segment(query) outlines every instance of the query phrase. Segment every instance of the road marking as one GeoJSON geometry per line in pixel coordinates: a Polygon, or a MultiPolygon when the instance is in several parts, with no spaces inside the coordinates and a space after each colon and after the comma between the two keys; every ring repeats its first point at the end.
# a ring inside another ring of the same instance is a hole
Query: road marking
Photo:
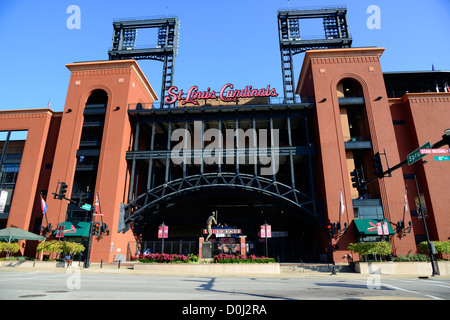
{"type": "MultiPolygon", "coordinates": [[[[440,282],[432,280],[423,280],[423,282],[432,285],[446,288],[450,288],[450,286],[448,285],[443,285],[448,283],[444,282],[440,282]],[[445,284],[440,284],[443,283],[445,284]]],[[[403,282],[416,283],[415,281],[407,280],[402,280],[403,282]]]]}
{"type": "Polygon", "coordinates": [[[68,274],[60,274],[56,275],[51,275],[39,277],[20,277],[4,279],[1,279],[0,282],[11,281],[28,280],[39,280],[45,278],[51,278],[65,276],[66,276],[67,278],[68,274]]]}
{"type": "MultiPolygon", "coordinates": [[[[425,296],[433,299],[440,300],[445,300],[445,299],[438,297],[437,297],[430,295],[425,294],[415,291],[405,289],[391,285],[390,285],[383,283],[382,282],[381,286],[383,286],[394,289],[395,290],[404,291],[402,292],[407,292],[411,293],[425,296]]],[[[363,282],[365,283],[367,281],[361,280],[354,280],[359,282],[363,282]]]]}

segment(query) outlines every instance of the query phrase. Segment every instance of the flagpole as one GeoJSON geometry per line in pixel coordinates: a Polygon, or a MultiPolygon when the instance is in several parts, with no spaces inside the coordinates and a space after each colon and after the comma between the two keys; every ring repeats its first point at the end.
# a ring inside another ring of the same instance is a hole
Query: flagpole
{"type": "Polygon", "coordinates": [[[340,197],[339,202],[340,204],[339,208],[340,206],[339,219],[339,225],[341,224],[342,208],[342,189],[340,189],[340,197]]]}
{"type": "Polygon", "coordinates": [[[407,201],[407,187],[405,184],[405,191],[404,200],[404,204],[403,208],[404,206],[403,218],[403,222],[405,222],[406,207],[407,201]]]}
{"type": "Polygon", "coordinates": [[[101,218],[101,222],[103,226],[103,216],[101,208],[100,197],[99,199],[99,194],[97,191],[97,197],[98,201],[99,211],[100,214],[99,214],[101,218]]]}

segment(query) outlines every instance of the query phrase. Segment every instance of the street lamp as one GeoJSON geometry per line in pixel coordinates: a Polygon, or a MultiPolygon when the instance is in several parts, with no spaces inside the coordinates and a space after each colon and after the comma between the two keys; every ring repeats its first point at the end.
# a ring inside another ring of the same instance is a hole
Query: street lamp
{"type": "MultiPolygon", "coordinates": [[[[429,237],[426,221],[424,213],[418,185],[417,181],[416,172],[420,167],[420,164],[415,170],[413,174],[417,193],[419,205],[419,209],[422,216],[422,218],[424,225],[427,242],[428,253],[430,257],[432,266],[432,276],[437,275],[438,275],[438,273],[435,266],[435,262],[434,260],[432,246],[429,237]]],[[[429,162],[425,160],[421,162],[423,165],[429,162]]]]}

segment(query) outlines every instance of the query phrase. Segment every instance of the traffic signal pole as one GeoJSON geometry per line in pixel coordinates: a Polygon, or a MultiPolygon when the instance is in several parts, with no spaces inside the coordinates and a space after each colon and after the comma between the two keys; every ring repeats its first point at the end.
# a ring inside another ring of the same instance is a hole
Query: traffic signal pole
{"type": "Polygon", "coordinates": [[[85,261],[84,268],[89,268],[90,266],[90,255],[91,249],[92,237],[94,221],[95,210],[92,207],[91,209],[91,224],[90,228],[88,246],[85,261]]]}
{"type": "MultiPolygon", "coordinates": [[[[375,177],[363,183],[362,182],[362,186],[365,186],[374,181],[384,178],[384,176],[389,175],[394,171],[402,167],[407,164],[408,164],[408,160],[404,160],[393,167],[388,169],[389,170],[384,171],[382,176],[380,175],[379,177],[375,177]]],[[[445,133],[442,137],[442,139],[431,146],[431,149],[434,149],[439,148],[447,144],[450,148],[450,129],[445,129],[445,133]]]]}
{"type": "MultiPolygon", "coordinates": [[[[417,180],[415,172],[414,173],[414,179],[416,187],[416,190],[419,201],[419,208],[421,212],[424,224],[425,231],[427,239],[427,243],[428,251],[431,261],[432,267],[432,276],[439,274],[436,269],[434,260],[433,256],[433,252],[429,238],[428,230],[427,229],[426,220],[425,216],[423,212],[417,180]]],[[[408,164],[408,160],[404,160],[393,167],[383,172],[383,174],[375,177],[362,184],[364,186],[378,179],[383,179],[388,173],[389,177],[392,172],[404,166],[404,165],[408,164]]],[[[436,149],[446,145],[450,148],[450,129],[446,129],[444,134],[441,140],[435,143],[431,147],[431,149],[436,149]]]]}

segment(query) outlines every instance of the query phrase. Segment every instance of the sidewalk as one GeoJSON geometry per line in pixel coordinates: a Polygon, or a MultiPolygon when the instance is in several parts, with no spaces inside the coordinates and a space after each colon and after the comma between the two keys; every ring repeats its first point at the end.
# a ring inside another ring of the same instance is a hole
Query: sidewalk
{"type": "MultiPolygon", "coordinates": [[[[82,273],[97,274],[139,275],[158,276],[207,277],[247,277],[270,278],[315,278],[313,277],[352,279],[367,279],[373,275],[350,272],[343,272],[336,268],[336,274],[332,275],[324,266],[315,264],[281,265],[280,273],[274,274],[229,273],[204,273],[166,272],[154,272],[147,270],[134,270],[134,263],[127,262],[119,264],[115,263],[102,264],[98,263],[91,263],[90,268],[84,268],[83,263],[74,262],[71,267],[65,267],[61,264],[35,267],[31,261],[26,264],[11,264],[8,266],[0,265],[0,272],[16,272],[20,271],[33,272],[69,272],[78,271],[82,273]]],[[[382,274],[378,276],[385,278],[413,279],[424,278],[416,275],[392,275],[382,274]]],[[[433,276],[429,275],[427,279],[450,279],[450,276],[433,276]]]]}

